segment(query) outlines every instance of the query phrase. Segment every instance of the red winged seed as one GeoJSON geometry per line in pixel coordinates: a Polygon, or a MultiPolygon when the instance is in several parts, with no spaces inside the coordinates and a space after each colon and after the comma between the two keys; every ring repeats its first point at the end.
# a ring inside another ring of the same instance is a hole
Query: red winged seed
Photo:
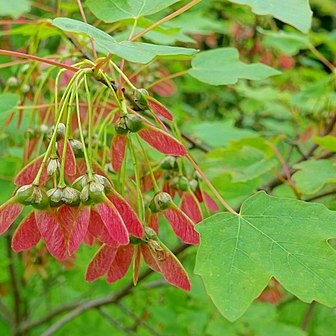
{"type": "MultiPolygon", "coordinates": [[[[42,163],[43,157],[43,156],[37,158],[32,161],[21,170],[16,177],[14,181],[14,182],[17,186],[21,186],[26,185],[33,183],[33,182],[42,163]]],[[[44,167],[43,171],[40,178],[40,185],[43,185],[49,178],[48,174],[47,173],[46,167],[44,167]]]]}
{"type": "Polygon", "coordinates": [[[14,233],[12,240],[12,248],[15,252],[19,252],[24,250],[28,250],[35,246],[39,242],[41,235],[36,224],[34,211],[32,211],[23,219],[19,225],[14,233]]]}
{"type": "Polygon", "coordinates": [[[95,238],[88,230],[85,236],[83,241],[86,245],[93,246],[95,242],[95,238]]]}
{"type": "Polygon", "coordinates": [[[114,260],[117,252],[117,248],[111,248],[107,245],[103,245],[97,252],[92,259],[89,264],[86,273],[86,280],[89,281],[94,281],[108,272],[110,266],[114,260]]]}
{"type": "Polygon", "coordinates": [[[118,250],[114,260],[111,265],[108,271],[107,276],[107,281],[108,283],[112,283],[122,278],[127,272],[131,263],[134,251],[134,249],[133,245],[128,244],[130,245],[125,246],[121,246],[118,250]]]}
{"type": "Polygon", "coordinates": [[[50,213],[50,211],[35,211],[35,218],[37,226],[45,242],[47,248],[51,255],[53,255],[56,259],[60,260],[64,260],[68,256],[67,251],[67,243],[65,233],[55,214],[50,213]]]}
{"type": "Polygon", "coordinates": [[[200,202],[204,202],[206,206],[209,210],[214,211],[214,212],[219,211],[219,208],[217,204],[209,194],[204,191],[202,193],[199,189],[198,191],[196,191],[195,195],[199,201],[200,202]]]}
{"type": "Polygon", "coordinates": [[[113,137],[112,144],[111,152],[112,154],[111,163],[113,168],[116,172],[119,171],[122,165],[125,155],[127,141],[127,137],[123,135],[118,135],[118,134],[113,137]]]}
{"type": "Polygon", "coordinates": [[[116,192],[112,192],[114,193],[107,196],[116,208],[121,216],[127,229],[129,233],[136,237],[141,238],[144,236],[144,230],[142,225],[136,214],[132,208],[123,197],[116,192]]]}
{"type": "Polygon", "coordinates": [[[159,231],[158,224],[159,218],[157,214],[154,214],[150,212],[149,215],[149,221],[148,226],[151,228],[158,234],[158,229],[159,231]]]}
{"type": "Polygon", "coordinates": [[[161,273],[161,271],[157,263],[151,253],[147,245],[143,244],[141,245],[140,246],[141,252],[143,256],[144,260],[149,267],[153,270],[159,273],[161,273]]]}
{"type": "Polygon", "coordinates": [[[110,201],[106,200],[105,202],[100,204],[96,205],[96,209],[100,216],[111,237],[119,243],[119,244],[124,245],[128,244],[129,241],[128,232],[122,218],[119,213],[115,207],[110,201]]]}
{"type": "Polygon", "coordinates": [[[10,200],[0,206],[0,234],[1,234],[8,230],[8,229],[16,219],[20,215],[23,210],[23,206],[21,204],[15,203],[14,204],[12,200],[10,200]]]}
{"type": "MultiPolygon", "coordinates": [[[[65,171],[66,175],[71,176],[77,175],[76,174],[76,161],[74,153],[69,141],[67,141],[66,153],[65,162],[65,171]]],[[[57,144],[58,151],[60,159],[61,160],[63,153],[64,144],[64,140],[62,138],[57,144]]]]}
{"type": "Polygon", "coordinates": [[[87,207],[83,208],[79,208],[71,207],[67,205],[62,205],[58,210],[57,214],[59,222],[61,223],[67,238],[68,254],[72,255],[76,252],[79,247],[80,243],[84,240],[88,228],[90,217],[90,208],[87,207]]]}
{"type": "Polygon", "coordinates": [[[199,235],[194,229],[194,224],[188,216],[186,215],[176,207],[168,209],[164,211],[164,215],[172,227],[176,235],[184,242],[188,244],[199,244],[199,235]]]}
{"type": "Polygon", "coordinates": [[[176,156],[183,156],[187,154],[186,148],[177,140],[167,133],[159,129],[152,126],[146,125],[146,127],[142,129],[138,132],[139,136],[151,146],[156,149],[160,152],[164,154],[168,154],[176,156]]]}
{"type": "Polygon", "coordinates": [[[169,283],[181,289],[188,291],[191,289],[191,285],[188,276],[183,267],[176,257],[161,243],[158,245],[162,248],[160,251],[156,251],[156,249],[152,249],[149,245],[141,245],[141,250],[145,260],[150,262],[149,266],[156,271],[159,269],[159,271],[169,283]],[[157,264],[155,269],[153,263],[157,264]]]}
{"type": "Polygon", "coordinates": [[[181,209],[187,216],[193,220],[193,222],[198,223],[202,220],[202,213],[197,199],[194,194],[186,192],[185,192],[182,197],[181,204],[181,209]]]}
{"type": "Polygon", "coordinates": [[[118,247],[119,245],[110,235],[100,216],[96,211],[92,210],[91,209],[90,221],[88,229],[88,231],[92,236],[96,238],[101,242],[111,247],[118,247]]]}
{"type": "Polygon", "coordinates": [[[150,108],[155,112],[160,115],[169,120],[173,120],[173,116],[172,115],[166,107],[155,99],[151,97],[147,96],[146,97],[147,101],[150,108]]]}

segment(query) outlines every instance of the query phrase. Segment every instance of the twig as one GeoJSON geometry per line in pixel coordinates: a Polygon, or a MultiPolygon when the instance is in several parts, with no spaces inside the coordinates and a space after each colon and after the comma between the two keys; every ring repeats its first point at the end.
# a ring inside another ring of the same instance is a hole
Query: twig
{"type": "Polygon", "coordinates": [[[161,334],[156,331],[141,318],[139,317],[125,306],[123,304],[119,303],[118,306],[128,315],[135,320],[136,326],[140,324],[145,328],[152,334],[156,336],[161,336],[161,334]]]}
{"type": "Polygon", "coordinates": [[[305,331],[308,329],[309,325],[310,322],[313,316],[316,305],[316,301],[312,301],[314,302],[311,302],[304,316],[301,327],[302,330],[305,331]]]}
{"type": "MultiPolygon", "coordinates": [[[[91,309],[99,308],[99,307],[110,304],[117,303],[123,298],[132,292],[134,289],[133,281],[131,281],[118,291],[108,296],[106,296],[89,300],[83,300],[75,302],[70,303],[57,308],[46,316],[36,321],[30,322],[26,322],[19,330],[23,332],[26,332],[49,321],[53,318],[69,310],[72,310],[65,315],[44,332],[41,336],[49,336],[51,335],[73,319],[85,312],[91,309]]],[[[154,272],[150,269],[146,269],[140,274],[139,278],[138,283],[140,282],[154,272]]],[[[182,244],[173,249],[173,253],[177,255],[189,247],[189,245],[182,244]]]]}
{"type": "Polygon", "coordinates": [[[100,308],[97,308],[98,312],[111,324],[121,331],[125,333],[127,335],[136,335],[133,331],[126,327],[120,322],[112,318],[110,314],[105,311],[102,307],[98,307],[100,308]]]}

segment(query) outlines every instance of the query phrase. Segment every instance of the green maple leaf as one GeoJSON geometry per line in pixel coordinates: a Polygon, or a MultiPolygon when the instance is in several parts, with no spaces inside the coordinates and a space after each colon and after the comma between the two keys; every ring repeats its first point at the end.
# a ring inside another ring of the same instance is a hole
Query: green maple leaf
{"type": "Polygon", "coordinates": [[[208,293],[219,310],[226,318],[232,321],[238,319],[247,309],[254,299],[259,296],[272,277],[276,279],[289,291],[305,302],[317,301],[328,306],[336,306],[336,252],[328,243],[328,239],[336,237],[336,212],[331,211],[321,204],[307,203],[302,201],[272,197],[261,191],[244,202],[239,215],[234,215],[230,213],[219,213],[203,221],[196,227],[201,236],[201,243],[198,250],[195,270],[202,278],[208,293]]]}

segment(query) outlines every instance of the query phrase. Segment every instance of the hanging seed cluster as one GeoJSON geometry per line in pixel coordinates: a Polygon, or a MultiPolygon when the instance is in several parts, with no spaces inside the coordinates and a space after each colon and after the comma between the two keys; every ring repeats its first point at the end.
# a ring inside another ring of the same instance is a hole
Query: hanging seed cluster
{"type": "Polygon", "coordinates": [[[130,92],[112,82],[107,74],[92,64],[88,68],[88,62],[81,62],[79,71],[66,80],[62,69],[56,78],[54,104],[46,111],[36,111],[40,125],[33,125],[27,132],[25,152],[26,166],[19,172],[14,181],[17,187],[13,197],[0,207],[0,234],[6,232],[27,206],[29,211],[15,228],[12,240],[12,248],[17,252],[28,250],[40,245],[42,239],[50,255],[61,261],[74,256],[82,243],[99,248],[87,268],[86,279],[91,282],[105,275],[108,282],[113,282],[123,277],[133,261],[133,280],[137,281],[141,258],[153,270],[161,273],[169,283],[185,290],[191,289],[188,276],[178,260],[159,238],[160,216],[168,222],[176,235],[186,244],[199,244],[199,236],[194,226],[202,220],[204,211],[218,211],[218,206],[208,193],[202,189],[201,177],[191,168],[183,157],[187,154],[187,150],[180,140],[178,129],[172,133],[168,129],[175,130],[173,116],[167,108],[149,95],[146,90],[135,88],[132,82],[130,92]],[[100,83],[97,90],[97,79],[100,83]]]}

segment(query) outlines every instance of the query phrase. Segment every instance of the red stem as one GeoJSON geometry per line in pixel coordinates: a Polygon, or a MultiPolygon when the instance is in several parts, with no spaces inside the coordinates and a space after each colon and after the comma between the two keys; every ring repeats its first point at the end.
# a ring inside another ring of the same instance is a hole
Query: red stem
{"type": "Polygon", "coordinates": [[[16,56],[18,57],[31,59],[36,61],[52,65],[64,68],[73,72],[77,72],[79,69],[79,68],[68,65],[52,60],[36,56],[24,53],[8,50],[6,50],[0,49],[0,56],[1,54],[3,55],[16,56]]]}

